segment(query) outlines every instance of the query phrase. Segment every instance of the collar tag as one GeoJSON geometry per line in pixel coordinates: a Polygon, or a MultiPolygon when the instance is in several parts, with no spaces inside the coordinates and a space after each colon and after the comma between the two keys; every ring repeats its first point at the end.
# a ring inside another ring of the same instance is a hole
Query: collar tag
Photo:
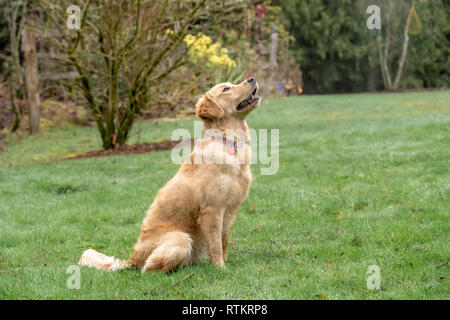
{"type": "Polygon", "coordinates": [[[231,155],[235,154],[236,153],[237,153],[236,147],[233,145],[229,145],[227,148],[228,153],[231,155]]]}

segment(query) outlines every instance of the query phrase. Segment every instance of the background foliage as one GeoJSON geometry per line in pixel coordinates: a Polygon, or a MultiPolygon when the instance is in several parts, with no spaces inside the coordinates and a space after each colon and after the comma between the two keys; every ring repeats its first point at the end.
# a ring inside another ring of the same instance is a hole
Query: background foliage
{"type": "MultiPolygon", "coordinates": [[[[305,92],[316,93],[371,91],[383,89],[379,67],[376,39],[377,31],[370,31],[366,26],[366,21],[369,16],[366,12],[367,7],[372,4],[380,5],[382,29],[384,33],[386,6],[389,1],[315,0],[287,0],[273,2],[281,7],[290,25],[289,32],[297,39],[290,48],[301,65],[304,77],[305,92]]],[[[407,70],[402,84],[402,88],[448,87],[450,38],[449,12],[450,6],[447,0],[416,1],[416,10],[422,24],[422,30],[419,35],[411,37],[410,53],[407,59],[407,70]]],[[[395,7],[392,30],[394,38],[391,51],[398,50],[402,40],[401,36],[408,15],[410,0],[391,1],[395,7]]],[[[395,64],[397,60],[393,58],[390,63],[395,64]]]]}
{"type": "MultiPolygon", "coordinates": [[[[393,78],[398,67],[404,42],[403,34],[411,3],[413,3],[421,26],[419,34],[411,34],[401,80],[397,89],[448,88],[450,65],[450,6],[448,0],[358,0],[244,0],[240,1],[207,1],[204,13],[189,26],[186,35],[179,48],[168,55],[166,60],[157,66],[159,71],[167,69],[180,55],[184,55],[183,63],[163,78],[150,84],[136,105],[135,115],[141,118],[152,118],[182,114],[193,114],[193,106],[200,95],[216,83],[225,81],[238,82],[249,76],[256,76],[260,84],[262,95],[287,94],[282,86],[302,87],[303,93],[334,93],[391,90],[383,82],[377,40],[380,35],[384,42],[388,34],[391,38],[387,60],[393,78]],[[381,31],[369,30],[366,25],[368,6],[374,4],[381,6],[381,31]],[[274,65],[270,60],[273,33],[278,33],[278,48],[274,65]],[[194,40],[202,40],[187,52],[186,47],[194,40]],[[387,13],[392,5],[392,17],[387,20],[387,13]]],[[[52,34],[48,17],[38,4],[50,2],[46,0],[36,2],[10,1],[0,0],[0,43],[0,135],[5,135],[19,107],[22,119],[27,119],[28,106],[22,85],[14,85],[18,108],[11,107],[8,84],[13,75],[19,72],[23,75],[23,53],[19,53],[20,67],[11,63],[13,54],[9,37],[11,24],[6,22],[10,12],[20,3],[26,3],[29,14],[23,15],[20,9],[16,24],[23,18],[28,26],[40,26],[52,34]]],[[[87,106],[87,102],[80,98],[80,90],[71,84],[72,67],[61,59],[61,53],[56,45],[38,38],[39,66],[42,100],[49,99],[80,106],[87,106]]],[[[92,69],[91,79],[95,99],[105,100],[104,79],[97,72],[104,58],[97,50],[99,45],[92,27],[88,23],[85,28],[86,47],[80,49],[79,54],[85,53],[85,65],[92,69]]],[[[129,75],[146,63],[144,53],[158,49],[159,42],[154,42],[153,49],[140,46],[146,42],[142,40],[139,45],[134,45],[135,56],[131,60],[136,65],[127,65],[127,72],[120,72],[118,83],[121,101],[128,100],[127,90],[123,90],[129,81],[129,75]]],[[[159,20],[165,25],[157,25],[161,39],[173,37],[177,21],[176,10],[159,20]]],[[[69,2],[53,1],[54,7],[59,10],[62,25],[67,17],[62,4],[69,2]]],[[[101,11],[91,10],[89,19],[93,22],[98,21],[101,11]]],[[[165,3],[170,8],[178,5],[176,1],[158,1],[161,11],[165,3]]],[[[132,33],[132,27],[123,27],[120,32],[125,35],[132,33]]],[[[22,121],[20,129],[27,130],[27,121],[22,121]]],[[[87,0],[75,2],[81,5],[87,0]]],[[[86,122],[84,118],[74,122],[86,122]]],[[[155,3],[146,0],[142,3],[155,3]]]]}

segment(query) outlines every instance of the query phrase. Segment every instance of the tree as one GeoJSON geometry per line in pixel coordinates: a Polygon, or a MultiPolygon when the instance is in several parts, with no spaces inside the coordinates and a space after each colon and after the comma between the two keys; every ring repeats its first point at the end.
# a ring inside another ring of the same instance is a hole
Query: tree
{"type": "Polygon", "coordinates": [[[23,27],[25,22],[25,18],[27,10],[27,0],[19,0],[17,1],[12,1],[4,5],[3,10],[3,14],[6,21],[9,32],[10,57],[5,57],[9,67],[9,86],[11,98],[11,104],[13,113],[15,118],[10,128],[10,132],[14,132],[19,128],[21,120],[21,114],[16,100],[21,96],[21,88],[24,82],[24,76],[20,61],[20,46],[23,27]]]}
{"type": "Polygon", "coordinates": [[[366,75],[372,73],[377,67],[377,62],[374,56],[367,54],[373,50],[369,31],[366,27],[366,8],[359,1],[345,0],[338,1],[328,0],[286,0],[288,1],[273,1],[282,7],[290,25],[290,32],[296,41],[291,43],[291,49],[302,68],[305,93],[323,93],[353,91],[363,91],[367,89],[369,79],[366,75]]]}
{"type": "Polygon", "coordinates": [[[411,0],[410,9],[408,14],[406,20],[403,32],[403,43],[401,47],[401,54],[397,56],[391,54],[390,49],[390,45],[393,39],[394,35],[392,23],[393,19],[403,21],[400,10],[403,4],[405,3],[389,1],[387,5],[384,6],[386,12],[385,17],[385,23],[384,42],[382,32],[379,33],[377,38],[378,44],[378,49],[380,60],[380,66],[384,87],[389,90],[398,90],[402,77],[405,65],[410,39],[409,34],[413,19],[415,12],[415,0],[411,0]],[[392,62],[395,58],[398,61],[396,74],[394,79],[391,74],[393,71],[392,62]],[[397,14],[393,14],[395,8],[397,10],[397,14]]]}
{"type": "Polygon", "coordinates": [[[164,0],[151,1],[147,0],[81,1],[80,30],[71,30],[66,27],[66,11],[71,1],[58,1],[42,0],[40,4],[47,16],[49,22],[56,31],[58,38],[49,36],[49,31],[45,36],[48,41],[66,55],[66,61],[79,73],[74,83],[80,91],[95,119],[105,150],[123,146],[126,142],[135,119],[140,112],[151,100],[150,89],[156,86],[174,70],[186,63],[186,53],[189,48],[183,40],[188,33],[195,33],[213,23],[214,19],[207,13],[213,10],[219,13],[226,5],[221,2],[208,3],[204,0],[186,1],[164,0]]]}
{"type": "Polygon", "coordinates": [[[291,33],[297,41],[290,46],[302,68],[305,93],[350,92],[381,89],[397,89],[401,87],[448,87],[450,40],[450,26],[448,22],[448,0],[420,1],[415,2],[416,15],[410,14],[412,0],[365,0],[357,1],[343,0],[339,1],[329,0],[279,0],[274,2],[280,5],[289,21],[291,33]],[[381,30],[370,30],[365,26],[368,16],[366,11],[369,5],[378,5],[381,9],[381,30]],[[413,30],[417,25],[417,15],[420,19],[422,27],[418,35],[413,30]]]}
{"type": "Polygon", "coordinates": [[[422,25],[421,32],[410,39],[411,44],[408,55],[402,82],[408,87],[426,87],[430,88],[449,87],[450,63],[450,41],[449,6],[448,0],[433,0],[425,3],[421,1],[416,3],[417,13],[420,19],[422,25]]]}
{"type": "Polygon", "coordinates": [[[30,132],[33,134],[39,133],[40,129],[40,107],[39,84],[38,69],[37,46],[34,30],[28,27],[23,30],[23,48],[25,59],[25,77],[26,81],[27,97],[29,108],[29,118],[30,132]]]}

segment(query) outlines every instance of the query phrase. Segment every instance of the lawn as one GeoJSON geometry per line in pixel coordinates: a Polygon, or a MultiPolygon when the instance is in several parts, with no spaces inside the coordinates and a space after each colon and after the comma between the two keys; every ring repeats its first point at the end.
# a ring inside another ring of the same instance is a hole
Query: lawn
{"type": "MultiPolygon", "coordinates": [[[[141,155],[105,157],[63,161],[58,159],[100,147],[95,128],[68,127],[46,131],[40,136],[26,138],[9,146],[0,156],[0,299],[449,299],[450,221],[450,91],[417,93],[304,96],[270,100],[249,116],[248,122],[251,128],[280,129],[279,170],[275,175],[260,175],[260,165],[253,166],[254,180],[250,194],[242,207],[231,235],[232,244],[225,270],[213,266],[206,262],[167,274],[129,270],[113,273],[81,268],[81,290],[69,290],[66,284],[68,266],[75,265],[84,249],[94,248],[108,255],[127,259],[139,234],[142,220],[157,191],[179,168],[170,161],[170,151],[149,153],[141,155]],[[381,290],[368,290],[366,269],[372,265],[379,266],[381,274],[381,290]]],[[[182,127],[193,131],[193,119],[172,121],[143,122],[136,124],[131,143],[167,140],[174,129],[182,127]]]]}

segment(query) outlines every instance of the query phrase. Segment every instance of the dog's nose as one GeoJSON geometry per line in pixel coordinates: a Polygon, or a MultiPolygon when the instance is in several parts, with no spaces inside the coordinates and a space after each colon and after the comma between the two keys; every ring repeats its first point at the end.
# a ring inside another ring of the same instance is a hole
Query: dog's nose
{"type": "Polygon", "coordinates": [[[251,77],[247,79],[247,82],[252,83],[256,82],[254,81],[256,80],[252,77],[251,77]]]}

